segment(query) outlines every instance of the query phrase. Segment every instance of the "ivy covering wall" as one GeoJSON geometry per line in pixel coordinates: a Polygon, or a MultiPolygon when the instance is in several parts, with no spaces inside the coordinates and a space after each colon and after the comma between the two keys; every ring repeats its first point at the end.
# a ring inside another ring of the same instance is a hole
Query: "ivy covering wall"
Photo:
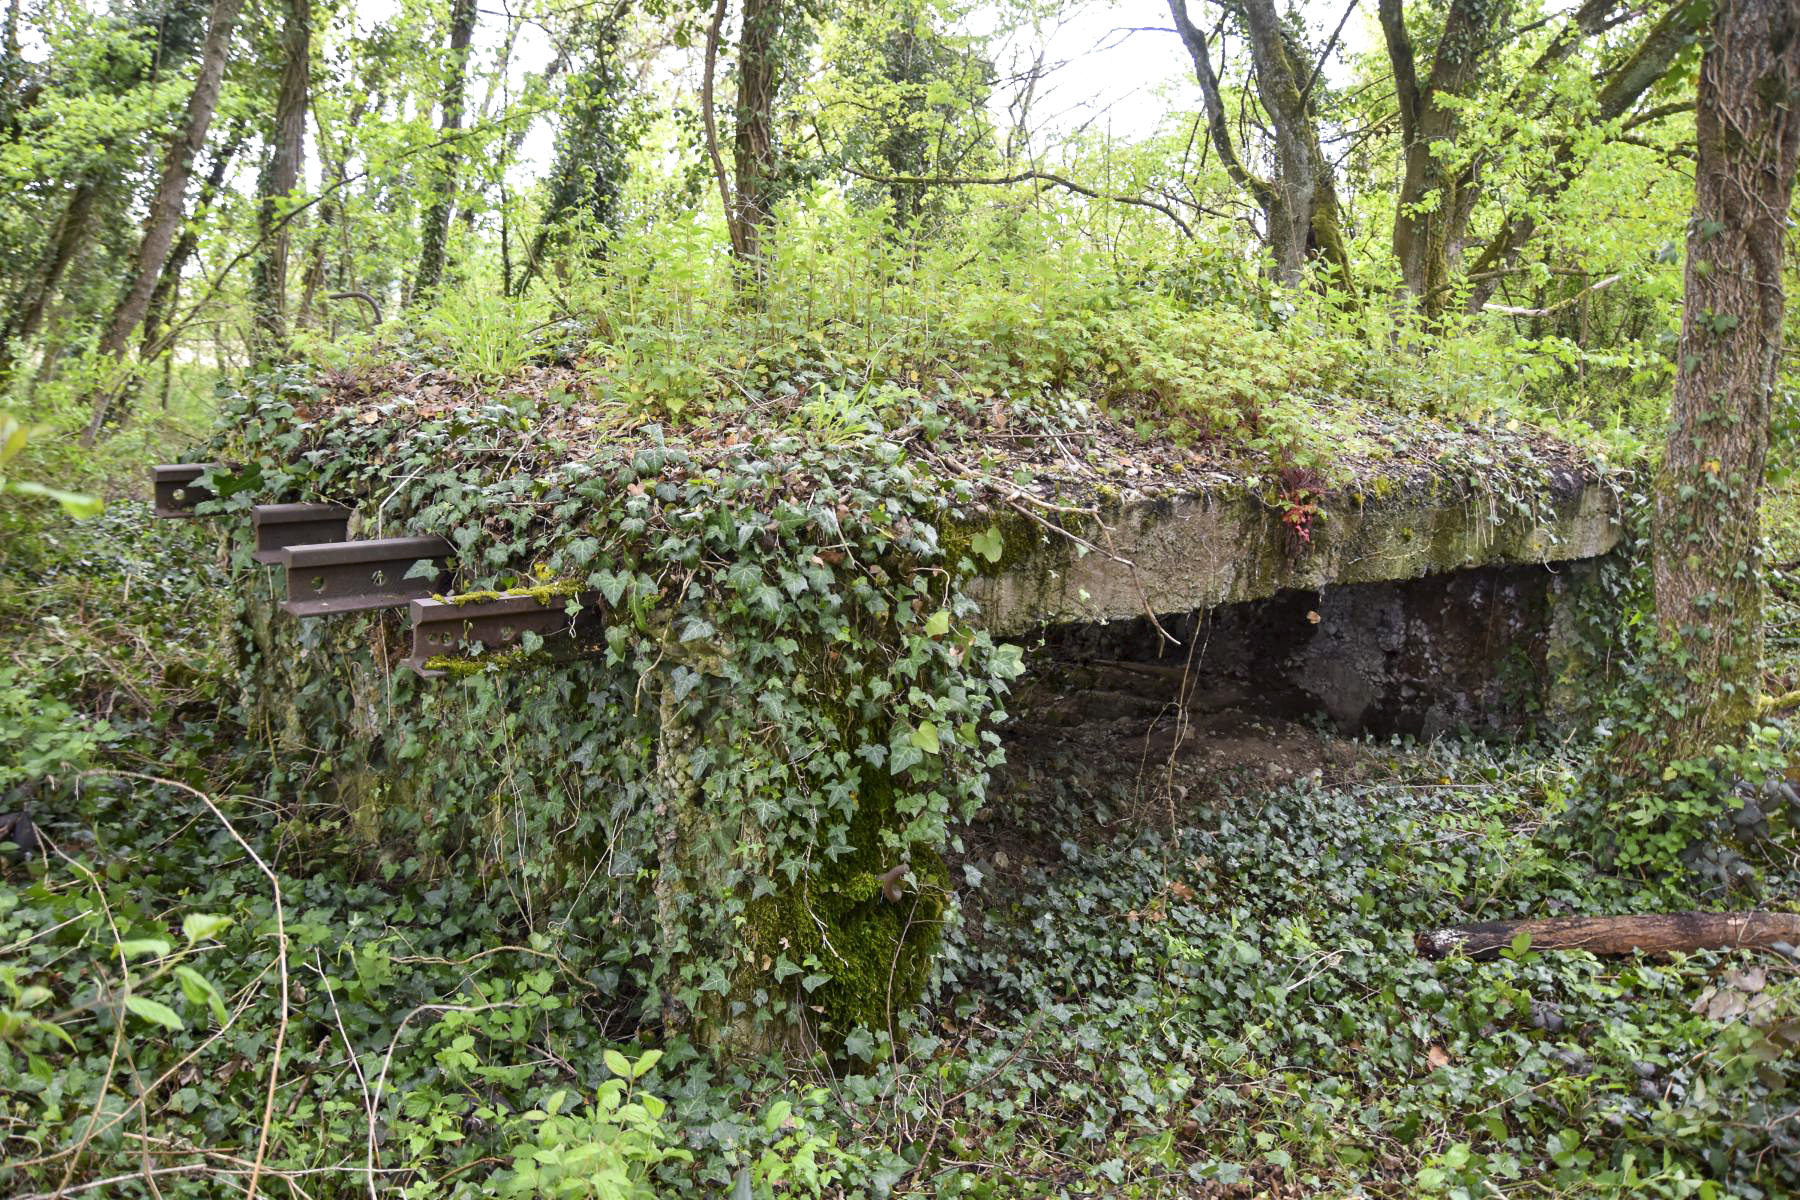
{"type": "Polygon", "coordinates": [[[974,629],[962,585],[974,566],[940,547],[936,524],[962,514],[969,490],[921,474],[875,434],[827,449],[776,436],[664,442],[657,428],[630,443],[533,436],[572,412],[562,395],[438,411],[427,401],[331,411],[299,378],[275,376],[234,396],[217,457],[242,465],[220,480],[220,509],[240,513],[256,502],[331,500],[357,509],[353,537],[441,533],[457,547],[457,591],[519,588],[597,594],[606,632],[591,654],[559,662],[536,637],[506,658],[461,661],[450,678],[427,681],[391,668],[402,656],[403,616],[393,611],[300,622],[276,614],[280,569],[250,562],[247,519],[233,522],[228,542],[240,603],[236,636],[248,725],[272,750],[275,791],[291,805],[301,837],[340,838],[384,874],[474,873],[516,897],[522,919],[555,914],[611,946],[620,987],[642,992],[644,1016],[732,1047],[841,1041],[859,1027],[882,1031],[919,993],[951,901],[944,861],[953,823],[973,813],[999,750],[992,723],[1020,653],[974,629]]]}

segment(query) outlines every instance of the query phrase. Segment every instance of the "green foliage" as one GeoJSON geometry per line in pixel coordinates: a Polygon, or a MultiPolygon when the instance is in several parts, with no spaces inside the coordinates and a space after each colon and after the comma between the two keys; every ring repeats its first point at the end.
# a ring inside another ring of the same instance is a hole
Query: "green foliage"
{"type": "Polygon", "coordinates": [[[0,495],[8,493],[54,500],[72,517],[87,517],[95,515],[101,510],[102,502],[93,497],[52,487],[32,480],[7,479],[3,469],[25,450],[32,431],[17,421],[11,414],[0,411],[0,495]]]}
{"type": "MultiPolygon", "coordinates": [[[[1413,930],[1476,917],[1644,909],[1658,897],[1531,836],[1587,751],[1553,755],[1520,747],[1363,745],[1352,780],[1325,787],[1195,778],[1174,830],[1143,824],[1136,773],[1081,747],[1017,758],[941,874],[907,881],[961,894],[922,1006],[898,1011],[892,1029],[850,1030],[841,1060],[733,1065],[641,1024],[645,995],[631,982],[642,934],[614,924],[622,876],[581,866],[579,847],[633,838],[578,778],[639,750],[613,746],[613,684],[571,692],[560,669],[480,673],[427,701],[395,677],[399,726],[420,747],[428,727],[499,731],[526,750],[541,727],[573,768],[521,781],[514,750],[480,747],[430,776],[429,807],[381,814],[398,832],[376,845],[334,811],[325,781],[352,771],[352,742],[316,743],[269,789],[257,729],[196,694],[191,675],[225,671],[206,603],[223,590],[202,522],[150,522],[133,502],[48,540],[8,538],[7,577],[32,589],[0,594],[9,631],[35,605],[61,608],[74,665],[57,665],[7,642],[16,681],[77,708],[101,735],[85,759],[203,784],[235,828],[275,868],[285,908],[289,1010],[264,1182],[325,1198],[366,1196],[371,1131],[379,1185],[408,1196],[706,1194],[753,1196],[1186,1194],[1216,1186],[1436,1194],[1536,1186],[1569,1196],[1780,1194],[1792,1190],[1793,1033],[1800,1003],[1779,964],[1708,953],[1661,964],[1518,952],[1489,964],[1418,959],[1413,930]],[[122,627],[155,631],[154,643],[103,664],[122,627]],[[599,883],[564,905],[550,885],[556,871],[599,883]],[[125,599],[124,627],[81,604],[91,594],[125,599]]],[[[0,1095],[6,1108],[0,1189],[25,1194],[141,1170],[141,1133],[167,1141],[163,1196],[195,1200],[242,1183],[257,1146],[281,1002],[273,889],[215,817],[183,788],[99,773],[33,811],[68,857],[0,858],[0,1095]]],[[[913,615],[919,637],[955,645],[961,621],[935,606],[913,615]]],[[[623,606],[635,584],[610,565],[598,585],[623,606]]],[[[364,624],[312,652],[368,645],[364,624]]],[[[879,883],[845,872],[844,895],[868,897],[879,883]]]]}
{"type": "Polygon", "coordinates": [[[563,1113],[569,1092],[559,1089],[521,1117],[534,1136],[514,1149],[512,1170],[498,1182],[492,1194],[508,1197],[572,1197],[595,1200],[652,1200],[658,1193],[650,1182],[651,1172],[664,1162],[691,1161],[691,1155],[671,1145],[677,1135],[663,1123],[667,1104],[649,1092],[634,1093],[634,1085],[662,1055],[653,1049],[634,1063],[615,1051],[605,1053],[606,1064],[616,1077],[601,1084],[592,1103],[563,1113]]]}
{"type": "MultiPolygon", "coordinates": [[[[1647,898],[1518,832],[1539,820],[1535,792],[1573,765],[1516,748],[1364,746],[1356,787],[1255,784],[1178,809],[1177,829],[1145,828],[1136,787],[1078,745],[1020,760],[989,821],[1005,835],[971,847],[970,864],[1003,877],[986,885],[944,951],[936,998],[963,1019],[916,1031],[902,1068],[847,1087],[862,1102],[899,1104],[922,1122],[946,1121],[942,1155],[919,1166],[937,1195],[1181,1194],[1220,1184],[1332,1194],[1387,1187],[1403,1194],[1474,1195],[1524,1185],[1579,1196],[1781,1194],[1793,1187],[1788,1136],[1761,1122],[1793,1105],[1797,995],[1779,966],[1705,954],[1665,963],[1604,963],[1584,955],[1510,951],[1495,963],[1421,960],[1412,934],[1475,915],[1634,910],[1647,898]],[[1005,1190],[964,1161],[981,1155],[1004,1157],[1005,1190]],[[1757,1018],[1721,1016],[1759,995],[1757,1018]],[[1077,1163],[1085,1184],[1065,1183],[1077,1163]]],[[[1205,771],[1183,764],[1175,777],[1184,787],[1205,788],[1205,771]]]]}
{"type": "Polygon", "coordinates": [[[420,321],[420,333],[432,351],[463,378],[484,383],[498,383],[516,375],[537,347],[536,333],[547,325],[548,307],[541,298],[500,296],[488,289],[466,284],[447,290],[420,321]]]}
{"type": "MultiPolygon", "coordinates": [[[[1591,661],[1602,652],[1614,663],[1616,683],[1600,697],[1595,732],[1607,746],[1578,777],[1555,789],[1549,797],[1560,819],[1553,841],[1566,852],[1590,856],[1610,868],[1637,873],[1656,881],[1673,896],[1691,888],[1716,897],[1759,891],[1766,869],[1779,873],[1800,836],[1800,797],[1790,783],[1796,740],[1792,723],[1784,713],[1771,713],[1698,750],[1678,743],[1673,735],[1703,692],[1692,677],[1688,654],[1670,652],[1659,640],[1652,592],[1647,500],[1640,496],[1627,510],[1634,525],[1624,551],[1606,569],[1608,578],[1600,593],[1615,610],[1620,635],[1589,629],[1583,654],[1591,661]]],[[[1794,670],[1783,571],[1768,571],[1772,602],[1770,678],[1788,678],[1794,670]]],[[[1785,499],[1778,489],[1770,495],[1769,508],[1778,512],[1785,499]]]]}

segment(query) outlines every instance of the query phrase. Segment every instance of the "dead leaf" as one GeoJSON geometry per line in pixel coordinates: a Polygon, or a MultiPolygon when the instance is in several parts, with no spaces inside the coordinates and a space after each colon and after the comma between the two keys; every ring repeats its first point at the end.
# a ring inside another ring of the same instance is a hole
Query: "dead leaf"
{"type": "Polygon", "coordinates": [[[1761,992],[1766,985],[1766,969],[1760,966],[1752,966],[1729,972],[1726,976],[1727,983],[1738,990],[1747,993],[1761,992]]]}
{"type": "Polygon", "coordinates": [[[1431,1070],[1436,1071],[1450,1065],[1452,1060],[1447,1051],[1440,1045],[1434,1043],[1429,1047],[1427,1055],[1427,1062],[1431,1070]]]}

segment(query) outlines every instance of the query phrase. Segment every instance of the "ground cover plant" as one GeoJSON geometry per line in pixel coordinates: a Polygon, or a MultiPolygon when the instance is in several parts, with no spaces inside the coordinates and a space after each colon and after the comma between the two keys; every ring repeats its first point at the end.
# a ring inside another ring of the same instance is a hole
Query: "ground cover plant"
{"type": "MultiPolygon", "coordinates": [[[[637,1025],[601,931],[519,910],[516,882],[455,875],[412,884],[403,866],[332,854],[231,779],[244,744],[229,722],[180,720],[227,678],[215,627],[190,619],[209,587],[207,535],[123,504],[102,524],[63,529],[65,559],[40,560],[34,584],[64,597],[136,595],[134,620],[166,630],[160,666],[132,683],[150,706],[124,700],[80,738],[37,695],[13,701],[63,735],[42,749],[60,769],[99,765],[65,807],[38,807],[42,855],[6,865],[7,1157],[14,1194],[53,1193],[62,1178],[198,1196],[249,1178],[274,1078],[264,1184],[309,1195],[365,1195],[370,1179],[394,1194],[628,1194],[748,1186],[753,1194],[1156,1195],[1346,1192],[1447,1195],[1543,1186],[1571,1194],[1779,1195],[1793,1185],[1795,974],[1777,956],[1705,954],[1636,964],[1524,950],[1493,963],[1420,960],[1411,934],[1460,916],[1631,908],[1641,887],[1542,836],[1557,797],[1575,785],[1582,751],[1347,741],[1303,728],[1268,731],[1312,747],[1271,780],[1260,757],[1237,772],[1179,762],[1177,823],[1140,771],[1142,733],[1114,726],[1008,733],[1009,764],[951,866],[961,905],[925,997],[893,1047],[864,1042],[810,1065],[727,1063],[637,1025]],[[274,936],[287,935],[286,1021],[274,936]]],[[[72,697],[128,693],[99,653],[116,630],[110,615],[69,625],[72,697]]],[[[1770,894],[1792,887],[1792,864],[1768,863],[1770,894]]]]}

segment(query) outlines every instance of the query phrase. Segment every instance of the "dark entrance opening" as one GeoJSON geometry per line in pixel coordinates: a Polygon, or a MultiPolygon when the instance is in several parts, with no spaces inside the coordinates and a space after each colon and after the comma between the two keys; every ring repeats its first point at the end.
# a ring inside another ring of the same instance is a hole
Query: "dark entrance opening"
{"type": "Polygon", "coordinates": [[[1557,602],[1573,564],[1483,567],[1399,582],[1334,585],[1315,591],[1284,590],[1262,600],[1161,617],[1156,622],[1181,644],[1170,645],[1148,618],[1043,629],[1029,660],[1032,668],[1015,708],[1024,713],[1119,719],[1135,716],[1157,723],[1178,710],[1191,714],[1232,710],[1290,720],[1320,717],[1342,733],[1434,735],[1453,732],[1510,733],[1526,732],[1552,705],[1552,650],[1557,602]]]}

